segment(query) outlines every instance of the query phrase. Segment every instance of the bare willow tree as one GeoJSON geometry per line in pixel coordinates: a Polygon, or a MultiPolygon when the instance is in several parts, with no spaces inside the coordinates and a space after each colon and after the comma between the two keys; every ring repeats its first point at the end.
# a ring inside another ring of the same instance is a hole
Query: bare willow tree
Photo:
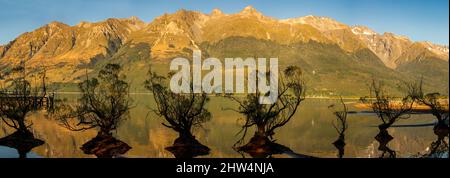
{"type": "Polygon", "coordinates": [[[440,93],[435,92],[429,93],[425,93],[423,89],[423,79],[420,79],[419,82],[407,84],[406,86],[409,88],[410,95],[416,100],[418,104],[423,105],[429,108],[432,115],[436,118],[437,122],[434,128],[435,133],[440,136],[448,136],[449,130],[448,120],[449,118],[449,107],[448,100],[444,99],[440,93]]]}
{"type": "MultiPolygon", "coordinates": [[[[166,127],[172,129],[178,133],[179,137],[175,140],[173,145],[165,148],[169,151],[177,158],[190,158],[202,155],[206,155],[209,154],[210,150],[207,146],[203,145],[197,140],[193,134],[194,129],[201,128],[203,124],[211,119],[211,114],[206,108],[206,104],[208,103],[209,99],[206,93],[186,93],[182,94],[178,93],[173,93],[168,87],[166,77],[161,76],[154,72],[153,73],[150,67],[149,78],[145,84],[146,88],[153,93],[153,96],[157,107],[152,109],[156,115],[165,119],[165,122],[161,123],[166,127]]],[[[169,73],[168,78],[173,74],[169,73]]],[[[191,82],[191,90],[193,85],[191,82]]]]}
{"type": "Polygon", "coordinates": [[[396,152],[388,147],[388,144],[393,138],[389,133],[387,129],[391,127],[395,123],[399,120],[404,119],[410,118],[410,114],[413,108],[415,98],[409,94],[411,93],[415,93],[415,91],[409,91],[411,88],[412,90],[415,88],[404,87],[406,86],[399,86],[408,91],[404,91],[404,96],[400,97],[397,97],[389,95],[384,86],[383,82],[373,79],[369,87],[370,91],[370,98],[363,98],[360,100],[364,103],[367,103],[378,117],[382,123],[378,126],[379,132],[375,138],[380,144],[378,149],[382,152],[381,157],[396,158],[396,152]]]}
{"type": "Polygon", "coordinates": [[[58,107],[55,113],[62,126],[73,131],[81,131],[91,129],[98,129],[100,136],[111,136],[113,131],[117,129],[120,124],[129,117],[129,111],[131,107],[132,100],[129,95],[129,85],[125,80],[126,76],[120,74],[121,66],[117,64],[107,64],[103,69],[99,71],[98,78],[89,78],[86,73],[86,79],[78,85],[81,92],[81,97],[77,103],[61,103],[58,107]]]}
{"type": "MultiPolygon", "coordinates": [[[[147,80],[145,85],[148,90],[152,92],[156,103],[156,108],[152,110],[160,117],[164,118],[166,122],[161,123],[166,127],[170,128],[179,133],[179,138],[190,139],[195,138],[192,133],[194,128],[202,127],[203,124],[211,119],[211,113],[206,109],[206,105],[209,99],[206,93],[194,93],[194,92],[182,94],[174,93],[168,88],[167,78],[159,75],[150,69],[149,74],[149,79],[147,80]]],[[[168,77],[170,77],[170,73],[168,77]]]]}
{"type": "Polygon", "coordinates": [[[256,128],[255,137],[270,138],[275,134],[275,129],[282,127],[290,121],[296,112],[300,104],[305,98],[305,92],[306,88],[305,83],[302,77],[302,72],[300,68],[295,66],[288,66],[280,77],[278,88],[278,100],[272,104],[264,104],[260,103],[260,96],[265,96],[270,93],[263,93],[258,90],[252,94],[248,94],[244,100],[232,95],[226,95],[226,97],[238,103],[239,107],[236,111],[245,116],[241,131],[238,133],[243,133],[243,135],[239,141],[235,145],[241,144],[245,138],[248,129],[255,126],[256,128]]]}
{"type": "Polygon", "coordinates": [[[338,109],[336,105],[331,105],[327,108],[332,109],[333,114],[336,116],[335,121],[332,122],[332,124],[335,129],[339,135],[338,139],[334,142],[333,141],[333,145],[338,149],[338,158],[342,158],[344,154],[344,148],[346,144],[345,141],[345,133],[348,128],[347,117],[348,113],[348,109],[341,96],[340,100],[342,107],[342,109],[338,109]]]}
{"type": "Polygon", "coordinates": [[[0,117],[5,124],[15,129],[20,132],[24,133],[29,132],[28,129],[32,124],[26,122],[26,117],[30,112],[35,111],[41,108],[41,103],[36,100],[42,100],[43,96],[42,91],[36,86],[33,93],[33,89],[30,83],[26,78],[27,75],[25,66],[25,62],[21,62],[19,66],[13,68],[11,73],[10,86],[1,90],[0,95],[0,117]]]}
{"type": "MultiPolygon", "coordinates": [[[[20,158],[26,158],[27,153],[32,149],[45,143],[45,142],[39,139],[35,138],[33,134],[29,129],[32,125],[31,121],[26,120],[28,114],[35,111],[43,109],[43,98],[46,96],[42,94],[45,89],[43,89],[37,86],[37,81],[33,89],[30,82],[26,79],[27,75],[25,63],[22,61],[20,65],[13,68],[9,76],[9,81],[10,85],[1,89],[0,92],[0,117],[4,124],[16,130],[14,133],[0,139],[0,145],[9,147],[17,150],[20,158]]],[[[45,80],[43,80],[43,85],[45,85],[45,80]]]]}
{"type": "Polygon", "coordinates": [[[385,130],[392,126],[396,121],[403,119],[408,119],[412,110],[415,98],[408,94],[414,91],[406,91],[405,96],[399,97],[392,96],[388,94],[384,86],[383,82],[373,79],[370,85],[370,98],[363,98],[360,100],[364,103],[367,103],[378,117],[382,123],[378,126],[380,130],[385,130]]]}
{"type": "Polygon", "coordinates": [[[409,94],[415,99],[418,104],[426,106],[430,111],[432,115],[436,118],[437,122],[433,129],[435,134],[437,136],[437,140],[431,143],[429,152],[422,157],[443,157],[445,153],[448,153],[449,147],[448,143],[446,143],[445,138],[449,136],[449,127],[448,123],[449,119],[448,113],[449,109],[448,100],[444,99],[440,93],[434,92],[429,93],[425,93],[423,87],[423,77],[418,82],[412,83],[407,83],[406,85],[409,90],[409,94]]]}

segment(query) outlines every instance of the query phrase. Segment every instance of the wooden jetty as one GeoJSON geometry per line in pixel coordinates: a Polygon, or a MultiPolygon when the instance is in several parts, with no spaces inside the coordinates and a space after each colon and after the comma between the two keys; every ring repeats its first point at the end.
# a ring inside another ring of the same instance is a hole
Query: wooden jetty
{"type": "Polygon", "coordinates": [[[41,110],[39,109],[53,110],[55,102],[54,98],[55,94],[53,93],[49,95],[40,96],[31,94],[29,95],[23,95],[15,94],[8,92],[2,92],[4,93],[0,93],[0,106],[4,103],[17,102],[25,103],[33,108],[33,110],[41,110]]]}

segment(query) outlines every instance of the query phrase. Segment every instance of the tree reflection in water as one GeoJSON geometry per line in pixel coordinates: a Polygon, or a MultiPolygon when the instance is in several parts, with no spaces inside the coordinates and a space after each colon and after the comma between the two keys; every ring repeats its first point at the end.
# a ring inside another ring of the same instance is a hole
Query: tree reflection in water
{"type": "Polygon", "coordinates": [[[242,146],[238,147],[235,148],[236,151],[242,154],[243,158],[245,155],[241,153],[246,153],[250,155],[251,157],[256,158],[271,158],[273,155],[282,154],[288,155],[289,157],[296,158],[314,158],[311,156],[305,155],[297,153],[290,149],[289,147],[276,143],[268,138],[269,137],[258,136],[260,135],[256,135],[250,139],[249,143],[246,144],[242,146]]]}
{"type": "Polygon", "coordinates": [[[30,131],[26,130],[27,131],[17,131],[12,134],[2,138],[0,138],[0,145],[16,149],[19,155],[19,158],[26,158],[27,154],[28,153],[34,148],[43,145],[45,142],[39,139],[36,139],[32,133],[30,131]]]}
{"type": "Polygon", "coordinates": [[[445,138],[449,136],[449,105],[448,100],[442,98],[444,97],[440,93],[434,92],[429,93],[425,93],[423,89],[423,79],[422,79],[414,85],[411,86],[411,88],[415,88],[414,92],[410,94],[416,99],[419,104],[427,106],[430,110],[431,113],[435,118],[437,122],[433,128],[433,133],[437,136],[437,140],[431,143],[429,153],[425,154],[424,157],[443,157],[445,153],[448,155],[449,147],[448,143],[446,143],[445,138]]]}
{"type": "Polygon", "coordinates": [[[127,144],[122,141],[117,139],[110,135],[102,135],[99,133],[98,135],[89,141],[82,145],[81,150],[86,154],[93,154],[99,158],[110,158],[119,157],[124,154],[132,148],[127,144]]]}
{"type": "MultiPolygon", "coordinates": [[[[437,137],[436,141],[432,142],[430,145],[428,153],[425,154],[421,157],[432,158],[448,158],[449,150],[449,143],[447,143],[449,135],[448,124],[446,127],[438,123],[434,128],[434,132],[437,137]],[[446,140],[447,137],[447,142],[446,140]]],[[[448,120],[448,115],[447,118],[448,120]]]]}
{"type": "Polygon", "coordinates": [[[396,152],[388,147],[388,143],[394,138],[387,132],[389,128],[398,121],[402,119],[406,119],[410,118],[411,111],[416,100],[413,93],[416,93],[417,88],[415,83],[408,83],[404,82],[404,85],[400,86],[404,88],[404,96],[400,97],[394,97],[388,93],[383,82],[373,79],[369,87],[370,91],[370,98],[361,98],[361,102],[368,104],[372,109],[382,123],[379,126],[378,124],[379,132],[374,138],[380,143],[378,148],[382,153],[379,158],[396,158],[396,152]]]}
{"type": "Polygon", "coordinates": [[[170,152],[177,158],[191,158],[199,156],[207,155],[210,153],[210,149],[206,146],[203,145],[194,138],[190,137],[184,138],[179,137],[175,140],[173,145],[165,148],[166,150],[170,152]]]}
{"type": "Polygon", "coordinates": [[[423,155],[422,157],[429,158],[448,158],[449,149],[449,145],[446,141],[444,137],[438,137],[436,141],[432,142],[429,148],[429,152],[423,155]]]}
{"type": "Polygon", "coordinates": [[[343,157],[345,152],[344,149],[346,144],[345,141],[345,131],[347,130],[348,126],[347,121],[348,109],[341,96],[340,100],[342,107],[342,109],[336,109],[336,105],[331,105],[327,107],[332,110],[334,115],[336,116],[336,119],[337,123],[333,121],[333,126],[336,130],[339,135],[338,139],[337,140],[333,142],[333,144],[338,150],[338,157],[341,158],[343,157]]]}
{"type": "Polygon", "coordinates": [[[388,144],[393,138],[388,132],[387,130],[380,130],[380,131],[375,138],[378,141],[379,145],[378,150],[382,152],[382,153],[380,156],[380,158],[396,158],[396,151],[393,150],[389,148],[388,144]]]}

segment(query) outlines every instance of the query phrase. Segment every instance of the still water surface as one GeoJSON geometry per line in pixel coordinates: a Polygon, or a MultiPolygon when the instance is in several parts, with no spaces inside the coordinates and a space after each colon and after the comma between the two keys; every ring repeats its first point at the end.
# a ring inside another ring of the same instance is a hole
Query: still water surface
{"type": "MultiPolygon", "coordinates": [[[[319,157],[336,157],[336,150],[332,143],[339,137],[331,123],[335,118],[328,106],[332,104],[339,104],[339,100],[323,99],[307,99],[300,106],[298,111],[292,120],[285,126],[275,131],[276,142],[286,146],[298,153],[319,157]]],[[[161,125],[163,119],[156,116],[150,109],[155,104],[151,95],[142,94],[133,96],[134,100],[134,106],[130,113],[131,117],[120,126],[114,136],[128,144],[133,148],[123,156],[130,157],[172,157],[174,156],[163,148],[171,145],[178,135],[173,131],[161,125]]],[[[236,135],[240,131],[239,120],[243,116],[229,109],[238,106],[227,99],[218,97],[212,97],[208,105],[213,117],[203,128],[196,129],[194,133],[199,141],[211,149],[211,153],[205,157],[243,157],[233,150],[232,146],[241,137],[236,135]]],[[[85,154],[79,149],[81,145],[96,136],[96,131],[72,132],[60,126],[43,112],[30,114],[29,119],[33,122],[32,131],[36,138],[46,141],[44,145],[34,148],[29,157],[94,157],[85,154]]],[[[381,154],[377,151],[378,144],[374,138],[378,131],[376,126],[381,121],[373,114],[349,114],[348,119],[349,128],[346,133],[345,157],[377,157],[381,154]]],[[[395,139],[389,143],[389,147],[397,152],[398,157],[408,157],[420,153],[424,153],[431,143],[437,139],[433,132],[432,127],[397,127],[388,130],[395,139]]],[[[397,124],[420,124],[433,122],[433,116],[425,114],[421,115],[413,115],[409,120],[402,120],[397,124]]],[[[17,153],[6,147],[0,147],[0,157],[14,157],[17,153]]],[[[0,137],[7,136],[14,131],[1,123],[0,128],[0,137]]],[[[348,103],[350,111],[362,111],[352,106],[357,100],[344,100],[348,103]]],[[[72,101],[75,96],[62,96],[72,101]]],[[[277,157],[287,157],[282,155],[277,157]]]]}

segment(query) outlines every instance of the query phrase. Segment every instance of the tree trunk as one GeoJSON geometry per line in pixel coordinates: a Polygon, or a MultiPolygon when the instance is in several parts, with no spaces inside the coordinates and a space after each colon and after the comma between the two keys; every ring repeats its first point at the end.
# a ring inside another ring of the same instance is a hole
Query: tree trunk
{"type": "Polygon", "coordinates": [[[445,120],[439,120],[437,124],[433,129],[434,133],[439,137],[437,138],[443,138],[449,135],[449,124],[448,126],[446,122],[445,124],[445,120]]]}
{"type": "Polygon", "coordinates": [[[384,123],[378,126],[378,127],[380,131],[385,130],[386,130],[394,123],[392,122],[387,122],[389,123],[384,123]]]}
{"type": "Polygon", "coordinates": [[[180,132],[179,133],[179,138],[188,139],[190,139],[195,138],[190,131],[182,131],[180,132]]]}
{"type": "Polygon", "coordinates": [[[266,133],[265,126],[263,125],[257,125],[257,130],[255,134],[257,136],[266,137],[266,133]]]}
{"type": "Polygon", "coordinates": [[[101,128],[98,134],[100,136],[112,136],[111,130],[107,128],[101,128]]]}
{"type": "Polygon", "coordinates": [[[18,131],[22,132],[20,133],[24,133],[28,132],[27,126],[25,124],[24,120],[20,120],[18,121],[19,129],[18,131]]]}

